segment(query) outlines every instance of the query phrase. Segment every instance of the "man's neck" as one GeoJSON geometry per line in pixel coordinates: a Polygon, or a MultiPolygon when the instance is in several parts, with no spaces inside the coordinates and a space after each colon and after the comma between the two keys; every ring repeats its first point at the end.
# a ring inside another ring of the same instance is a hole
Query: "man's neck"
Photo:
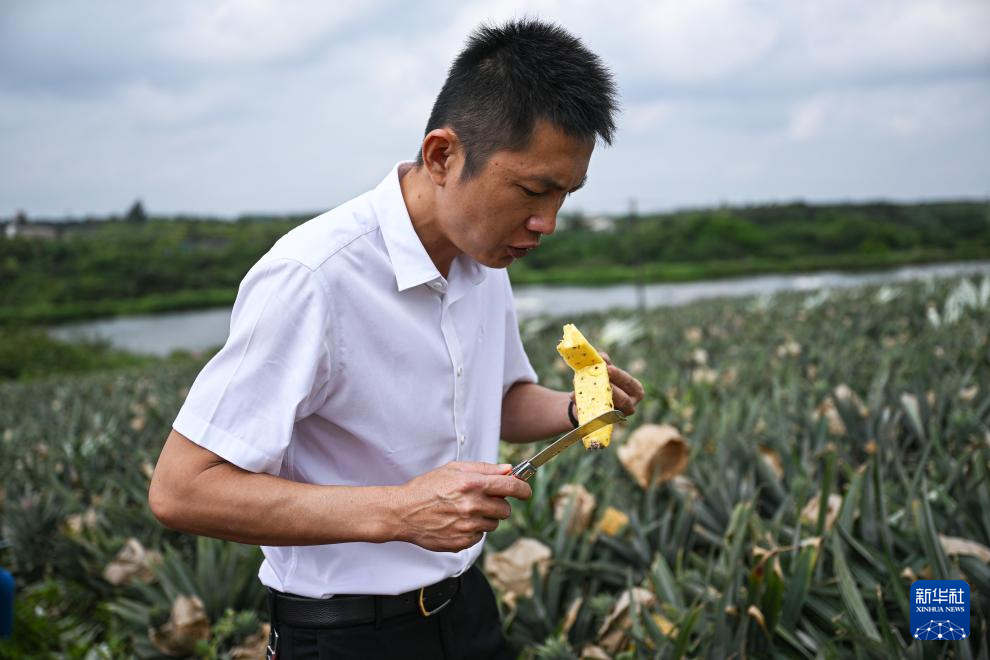
{"type": "Polygon", "coordinates": [[[413,228],[431,259],[443,277],[448,277],[451,263],[460,251],[448,240],[438,219],[435,210],[436,199],[434,185],[425,168],[412,165],[400,166],[399,174],[401,191],[413,228]]]}

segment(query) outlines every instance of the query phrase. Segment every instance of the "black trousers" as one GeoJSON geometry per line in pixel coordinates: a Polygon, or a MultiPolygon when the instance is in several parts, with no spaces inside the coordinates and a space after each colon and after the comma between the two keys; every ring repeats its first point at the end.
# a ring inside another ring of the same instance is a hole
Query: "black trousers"
{"type": "Polygon", "coordinates": [[[294,627],[272,622],[279,635],[278,660],[314,659],[327,660],[343,659],[386,660],[393,658],[404,660],[424,659],[435,660],[509,660],[517,657],[504,638],[494,594],[486,578],[475,565],[462,575],[460,590],[450,605],[431,617],[424,617],[418,612],[401,615],[382,621],[379,628],[373,623],[333,628],[310,628],[294,627]]]}

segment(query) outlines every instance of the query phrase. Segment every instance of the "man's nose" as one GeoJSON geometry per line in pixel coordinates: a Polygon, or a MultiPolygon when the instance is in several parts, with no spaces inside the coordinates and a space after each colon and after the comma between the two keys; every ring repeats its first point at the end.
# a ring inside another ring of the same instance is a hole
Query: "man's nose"
{"type": "Polygon", "coordinates": [[[526,228],[531,231],[546,235],[552,234],[555,231],[557,212],[554,210],[549,212],[545,212],[537,215],[530,216],[526,224],[526,228]]]}

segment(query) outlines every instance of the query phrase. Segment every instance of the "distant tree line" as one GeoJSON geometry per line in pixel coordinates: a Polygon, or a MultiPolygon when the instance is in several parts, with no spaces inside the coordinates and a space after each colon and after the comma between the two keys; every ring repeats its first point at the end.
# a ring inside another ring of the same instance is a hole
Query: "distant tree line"
{"type": "MultiPolygon", "coordinates": [[[[642,216],[633,224],[628,217],[616,217],[611,231],[595,231],[579,216],[562,217],[561,229],[509,271],[514,280],[590,283],[630,279],[638,258],[648,279],[686,279],[748,272],[798,270],[830,265],[859,268],[909,262],[990,257],[990,202],[942,202],[918,204],[879,203],[830,205],[794,204],[692,210],[642,216]]],[[[17,319],[54,320],[135,309],[113,307],[116,301],[150,301],[147,310],[230,303],[245,272],[279,237],[312,216],[246,216],[234,221],[187,217],[171,218],[148,216],[138,202],[124,218],[81,224],[78,232],[67,222],[58,240],[0,237],[0,321],[17,319]]]]}
{"type": "Polygon", "coordinates": [[[0,239],[0,308],[56,307],[61,304],[79,305],[87,302],[132,299],[155,294],[172,294],[176,292],[236,288],[249,267],[283,235],[305,219],[299,218],[255,222],[247,219],[236,222],[210,220],[150,218],[139,222],[120,220],[86,223],[85,230],[74,231],[67,225],[58,241],[26,238],[0,239]]]}
{"type": "Polygon", "coordinates": [[[543,246],[526,257],[525,264],[531,270],[549,269],[566,264],[599,265],[634,265],[637,253],[645,261],[691,262],[721,260],[790,258],[810,255],[871,254],[929,249],[954,249],[975,246],[990,247],[990,202],[958,202],[902,205],[885,203],[833,205],[794,204],[695,210],[642,216],[633,224],[628,216],[616,218],[616,230],[607,234],[582,228],[579,220],[576,228],[556,234],[543,242],[543,246]]]}

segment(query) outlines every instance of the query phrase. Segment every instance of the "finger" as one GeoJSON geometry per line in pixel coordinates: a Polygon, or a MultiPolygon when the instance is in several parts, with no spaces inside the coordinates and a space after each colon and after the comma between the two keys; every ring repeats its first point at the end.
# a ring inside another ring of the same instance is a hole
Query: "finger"
{"type": "Polygon", "coordinates": [[[603,351],[599,351],[599,354],[603,359],[607,365],[612,365],[613,363],[611,359],[607,353],[603,351]]]}
{"type": "Polygon", "coordinates": [[[493,518],[482,518],[479,527],[479,531],[490,532],[495,531],[499,524],[500,520],[493,518]]]}
{"type": "Polygon", "coordinates": [[[526,482],[514,476],[505,475],[490,477],[484,490],[486,495],[500,497],[513,497],[523,500],[528,499],[533,494],[530,485],[526,482]]]}
{"type": "Polygon", "coordinates": [[[629,376],[629,381],[624,383],[622,387],[618,383],[613,383],[612,395],[614,407],[628,415],[634,414],[637,405],[643,398],[645,394],[641,384],[636,379],[629,376]]]}
{"type": "Polygon", "coordinates": [[[621,394],[623,407],[619,409],[628,415],[634,414],[641,400],[633,397],[629,397],[626,393],[620,390],[621,394]]]}
{"type": "Polygon", "coordinates": [[[627,415],[631,415],[635,413],[635,404],[631,398],[624,392],[617,387],[613,387],[613,407],[627,415]]]}
{"type": "Polygon", "coordinates": [[[645,393],[643,386],[637,379],[627,372],[611,364],[608,368],[608,372],[610,380],[614,386],[619,388],[632,400],[636,403],[642,400],[645,393]]]}
{"type": "Polygon", "coordinates": [[[489,475],[505,475],[512,471],[512,464],[494,464],[482,462],[467,461],[451,462],[449,465],[454,468],[463,471],[489,475]]]}
{"type": "Polygon", "coordinates": [[[502,497],[490,496],[485,498],[485,502],[480,509],[480,515],[489,518],[501,520],[508,519],[511,514],[511,505],[502,497]]]}
{"type": "Polygon", "coordinates": [[[462,521],[467,522],[475,521],[481,519],[490,518],[499,520],[508,518],[511,513],[511,507],[504,497],[483,495],[479,495],[465,502],[462,510],[460,514],[462,521]]]}

